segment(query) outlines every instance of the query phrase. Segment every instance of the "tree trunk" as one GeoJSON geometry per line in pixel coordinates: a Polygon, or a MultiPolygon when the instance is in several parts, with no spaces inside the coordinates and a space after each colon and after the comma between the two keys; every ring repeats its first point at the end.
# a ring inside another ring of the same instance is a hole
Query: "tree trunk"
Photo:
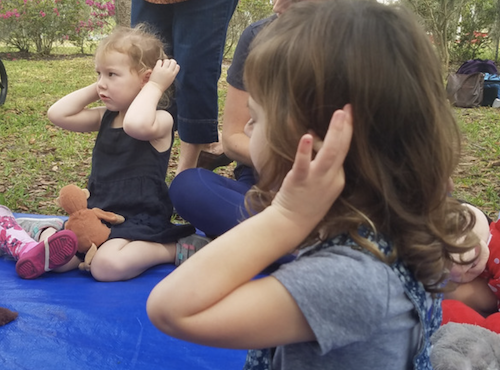
{"type": "Polygon", "coordinates": [[[116,18],[116,24],[120,26],[130,27],[131,7],[131,0],[115,0],[116,18]]]}

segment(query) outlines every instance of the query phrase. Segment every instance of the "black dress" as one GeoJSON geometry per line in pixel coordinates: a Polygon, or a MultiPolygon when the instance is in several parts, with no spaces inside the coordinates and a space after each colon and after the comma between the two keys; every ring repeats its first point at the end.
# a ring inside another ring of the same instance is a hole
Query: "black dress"
{"type": "Polygon", "coordinates": [[[112,124],[118,112],[105,111],[93,151],[91,172],[88,183],[90,194],[88,201],[88,208],[95,207],[122,215],[125,219],[124,223],[117,225],[109,225],[111,229],[110,239],[115,238],[149,241],[163,243],[175,242],[180,238],[191,234],[196,231],[192,225],[175,225],[170,222],[173,208],[168,192],[168,187],[165,181],[171,149],[160,153],[153,147],[149,141],[141,141],[133,138],[126,134],[122,128],[112,128],[112,124]]]}

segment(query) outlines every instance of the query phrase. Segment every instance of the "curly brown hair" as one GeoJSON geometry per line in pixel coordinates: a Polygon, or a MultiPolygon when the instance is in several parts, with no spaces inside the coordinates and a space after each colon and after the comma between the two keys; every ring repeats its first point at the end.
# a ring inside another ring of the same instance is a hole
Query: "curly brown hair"
{"type": "Polygon", "coordinates": [[[247,208],[258,212],[270,204],[285,175],[291,168],[300,137],[310,131],[324,139],[333,111],[352,104],[354,131],[351,146],[345,161],[346,186],[342,193],[322,221],[304,243],[347,232],[363,247],[388,263],[395,258],[400,258],[429,291],[441,291],[450,263],[450,253],[461,253],[474,247],[478,240],[471,231],[475,221],[474,216],[446,193],[446,185],[458,162],[460,150],[460,133],[445,95],[440,64],[428,37],[410,12],[400,5],[386,5],[367,0],[339,0],[338,1],[297,3],[257,35],[245,65],[245,81],[249,94],[264,110],[267,119],[266,132],[268,143],[258,185],[247,194],[247,208]],[[386,259],[377,248],[357,233],[361,224],[390,238],[395,248],[393,255],[386,259]]]}

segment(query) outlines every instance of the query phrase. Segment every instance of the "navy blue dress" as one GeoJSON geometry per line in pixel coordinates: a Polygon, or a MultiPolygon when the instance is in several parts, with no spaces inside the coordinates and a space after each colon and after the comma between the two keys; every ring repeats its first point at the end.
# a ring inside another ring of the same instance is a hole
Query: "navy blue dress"
{"type": "Polygon", "coordinates": [[[171,150],[159,153],[148,141],[141,141],[133,138],[126,134],[122,128],[112,128],[112,124],[118,112],[105,111],[93,151],[91,172],[88,183],[90,194],[88,201],[88,208],[99,208],[122,215],[125,219],[124,223],[117,225],[109,225],[111,229],[110,239],[119,238],[166,243],[175,242],[180,238],[195,233],[194,227],[190,225],[175,225],[170,222],[173,211],[173,207],[168,192],[168,187],[165,181],[171,150]]]}

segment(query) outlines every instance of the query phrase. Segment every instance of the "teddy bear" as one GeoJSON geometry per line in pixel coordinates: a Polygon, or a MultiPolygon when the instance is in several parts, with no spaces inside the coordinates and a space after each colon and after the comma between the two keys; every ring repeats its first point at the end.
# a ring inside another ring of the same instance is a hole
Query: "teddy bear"
{"type": "Polygon", "coordinates": [[[68,213],[68,219],[65,224],[65,229],[73,231],[76,235],[78,240],[78,252],[85,253],[84,261],[79,265],[79,269],[85,271],[90,271],[90,265],[98,247],[106,241],[111,233],[111,229],[101,221],[104,221],[113,224],[119,224],[124,222],[124,217],[120,215],[97,208],[91,209],[87,208],[87,200],[90,195],[89,191],[72,184],[63,187],[60,191],[56,203],[68,213]]]}
{"type": "Polygon", "coordinates": [[[496,332],[474,324],[450,322],[440,327],[431,337],[432,347],[430,358],[433,370],[455,370],[460,369],[475,370],[500,369],[500,335],[496,332]]]}

